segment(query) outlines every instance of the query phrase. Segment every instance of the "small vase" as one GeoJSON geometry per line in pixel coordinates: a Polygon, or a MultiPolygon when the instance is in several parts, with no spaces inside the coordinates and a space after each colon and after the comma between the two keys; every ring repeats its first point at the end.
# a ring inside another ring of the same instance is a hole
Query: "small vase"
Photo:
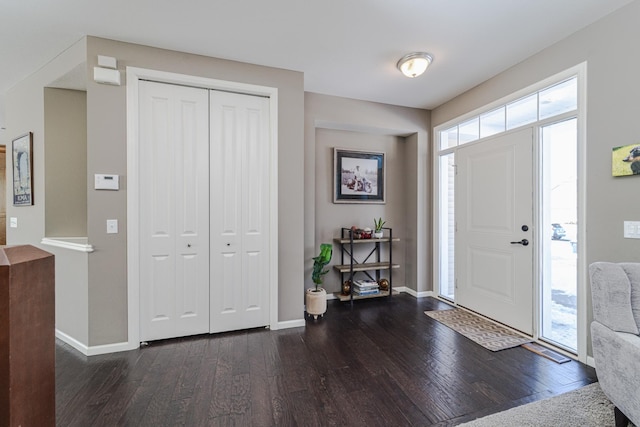
{"type": "Polygon", "coordinates": [[[381,231],[377,232],[375,232],[374,235],[375,238],[379,239],[383,237],[383,232],[381,231]]]}
{"type": "Polygon", "coordinates": [[[342,294],[345,295],[350,295],[351,289],[351,281],[349,280],[347,280],[343,283],[342,288],[342,294]]]}

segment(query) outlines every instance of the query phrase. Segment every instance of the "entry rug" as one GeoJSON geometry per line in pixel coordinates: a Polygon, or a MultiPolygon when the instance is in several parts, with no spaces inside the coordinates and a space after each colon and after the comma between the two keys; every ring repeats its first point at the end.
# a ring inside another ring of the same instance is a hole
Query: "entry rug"
{"type": "Polygon", "coordinates": [[[457,308],[434,311],[425,311],[425,314],[484,347],[492,351],[498,351],[522,345],[534,341],[531,339],[520,335],[504,327],[468,312],[457,308]]]}

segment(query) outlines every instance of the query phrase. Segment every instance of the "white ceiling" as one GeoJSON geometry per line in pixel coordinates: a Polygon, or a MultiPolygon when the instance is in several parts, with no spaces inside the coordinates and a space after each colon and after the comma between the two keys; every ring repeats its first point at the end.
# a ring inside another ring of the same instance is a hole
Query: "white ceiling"
{"type": "Polygon", "coordinates": [[[112,0],[99,2],[94,0],[0,0],[0,128],[5,126],[5,94],[9,88],[45,64],[84,35],[89,35],[304,72],[306,91],[412,107],[431,109],[469,89],[634,0],[260,0],[112,0]],[[402,76],[395,66],[399,58],[412,51],[427,51],[434,55],[434,62],[423,76],[412,80],[402,76]]]}

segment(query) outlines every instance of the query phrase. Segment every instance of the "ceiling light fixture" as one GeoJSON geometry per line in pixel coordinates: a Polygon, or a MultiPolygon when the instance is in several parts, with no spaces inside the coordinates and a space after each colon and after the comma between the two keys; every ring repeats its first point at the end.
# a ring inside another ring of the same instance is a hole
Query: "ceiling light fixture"
{"type": "Polygon", "coordinates": [[[406,77],[414,78],[424,73],[433,60],[433,56],[424,52],[413,52],[402,57],[397,63],[397,67],[406,77]]]}

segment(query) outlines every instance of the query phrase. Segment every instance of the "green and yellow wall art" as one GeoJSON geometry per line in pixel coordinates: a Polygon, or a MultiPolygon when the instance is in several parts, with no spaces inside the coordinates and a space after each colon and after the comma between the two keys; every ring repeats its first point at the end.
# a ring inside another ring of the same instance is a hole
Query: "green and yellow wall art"
{"type": "Polygon", "coordinates": [[[640,175],[640,144],[629,145],[616,147],[612,148],[612,174],[614,177],[635,175],[640,175]]]}

